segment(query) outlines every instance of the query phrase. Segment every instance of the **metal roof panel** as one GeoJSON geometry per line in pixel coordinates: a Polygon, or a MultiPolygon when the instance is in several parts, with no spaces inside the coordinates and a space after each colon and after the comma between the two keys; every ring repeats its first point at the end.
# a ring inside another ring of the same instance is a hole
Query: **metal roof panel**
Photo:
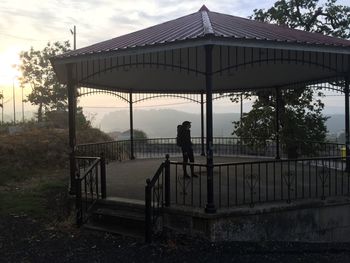
{"type": "Polygon", "coordinates": [[[312,44],[332,46],[350,47],[350,41],[338,38],[327,36],[317,33],[312,33],[273,24],[266,23],[239,17],[210,11],[204,6],[198,12],[191,14],[141,30],[98,43],[59,55],[58,58],[77,56],[118,50],[123,49],[139,47],[196,38],[202,37],[206,35],[210,35],[229,38],[252,39],[266,41],[279,41],[292,42],[306,44],[312,44]]]}

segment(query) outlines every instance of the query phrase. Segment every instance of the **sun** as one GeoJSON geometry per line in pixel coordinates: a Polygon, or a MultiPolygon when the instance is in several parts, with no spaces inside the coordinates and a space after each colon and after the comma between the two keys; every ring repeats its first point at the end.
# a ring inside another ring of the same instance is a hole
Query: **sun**
{"type": "Polygon", "coordinates": [[[19,50],[15,48],[10,48],[6,50],[3,50],[5,51],[0,50],[0,85],[12,85],[13,81],[17,82],[17,78],[20,76],[20,72],[14,67],[14,65],[18,65],[20,63],[19,54],[19,50]]]}

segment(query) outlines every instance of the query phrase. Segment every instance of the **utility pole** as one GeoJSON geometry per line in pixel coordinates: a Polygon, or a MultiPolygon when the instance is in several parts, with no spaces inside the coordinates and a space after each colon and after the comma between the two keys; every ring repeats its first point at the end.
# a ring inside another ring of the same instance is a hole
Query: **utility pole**
{"type": "Polygon", "coordinates": [[[13,86],[12,84],[13,88],[13,109],[14,113],[13,122],[15,125],[16,121],[16,115],[15,100],[15,93],[14,78],[13,80],[13,84],[12,82],[13,86]]]}
{"type": "Polygon", "coordinates": [[[242,128],[243,111],[243,95],[241,92],[240,97],[240,127],[242,128]]]}
{"type": "Polygon", "coordinates": [[[73,49],[76,50],[76,27],[74,24],[73,31],[71,28],[70,31],[73,36],[73,49]]]}
{"type": "Polygon", "coordinates": [[[3,94],[4,94],[2,90],[1,95],[1,101],[2,115],[1,124],[3,124],[4,114],[4,98],[3,94]]]}
{"type": "Polygon", "coordinates": [[[24,87],[22,85],[21,89],[22,88],[21,92],[22,102],[22,123],[24,123],[24,104],[23,91],[24,87]]]}

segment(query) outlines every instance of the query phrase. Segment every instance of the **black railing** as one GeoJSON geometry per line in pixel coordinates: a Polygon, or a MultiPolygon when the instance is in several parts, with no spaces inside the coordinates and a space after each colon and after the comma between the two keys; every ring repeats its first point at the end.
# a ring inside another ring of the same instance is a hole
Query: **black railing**
{"type": "Polygon", "coordinates": [[[100,157],[75,157],[77,169],[76,178],[75,177],[76,187],[76,221],[78,226],[80,226],[88,220],[89,214],[91,209],[98,199],[102,199],[106,198],[106,170],[104,156],[100,157]]]}
{"type": "MultiPolygon", "coordinates": [[[[274,141],[267,140],[263,145],[251,145],[248,138],[222,137],[213,137],[213,151],[214,155],[223,156],[254,156],[275,157],[276,153],[276,145],[274,141]]],[[[173,156],[181,156],[181,148],[176,145],[176,138],[160,138],[156,139],[135,139],[133,144],[134,146],[134,156],[137,158],[149,158],[162,157],[166,154],[173,156]]],[[[111,161],[115,160],[122,161],[131,159],[131,146],[130,141],[114,141],[99,143],[81,144],[77,146],[77,154],[81,156],[98,156],[102,151],[105,155],[107,160],[111,161]]],[[[291,150],[296,157],[300,158],[321,156],[334,157],[341,156],[341,150],[344,145],[335,143],[311,142],[294,142],[293,147],[286,148],[285,146],[281,147],[281,157],[287,157],[291,150]],[[313,145],[310,150],[309,144],[313,145]]],[[[194,153],[199,156],[202,152],[201,137],[192,137],[194,153]]]]}
{"type": "Polygon", "coordinates": [[[155,174],[152,179],[147,179],[146,183],[145,192],[145,238],[146,242],[151,242],[152,240],[153,233],[161,229],[160,223],[161,225],[160,217],[162,214],[162,210],[164,206],[170,206],[170,166],[169,155],[166,156],[166,161],[162,163],[155,174]]]}
{"type": "Polygon", "coordinates": [[[77,145],[76,150],[76,154],[80,156],[99,156],[102,152],[104,155],[106,160],[111,161],[116,160],[121,161],[125,160],[129,160],[131,156],[130,151],[130,141],[106,141],[108,142],[93,143],[81,144],[77,145]]]}
{"type": "MultiPolygon", "coordinates": [[[[214,200],[217,208],[228,208],[243,205],[248,205],[253,206],[258,203],[263,203],[279,201],[284,201],[288,203],[294,200],[305,199],[322,198],[349,195],[350,191],[350,186],[349,173],[346,167],[346,163],[345,158],[337,157],[327,157],[323,158],[312,158],[306,159],[262,161],[233,163],[214,164],[213,170],[214,178],[214,200]]],[[[170,162],[170,179],[171,188],[170,193],[172,204],[194,207],[205,208],[207,197],[207,187],[206,164],[193,164],[197,177],[185,178],[183,171],[183,163],[177,162],[170,162]]]]}

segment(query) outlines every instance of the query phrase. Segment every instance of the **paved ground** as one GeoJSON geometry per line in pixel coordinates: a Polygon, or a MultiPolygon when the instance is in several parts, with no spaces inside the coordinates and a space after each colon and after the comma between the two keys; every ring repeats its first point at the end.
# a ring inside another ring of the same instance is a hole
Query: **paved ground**
{"type": "MultiPolygon", "coordinates": [[[[266,162],[274,159],[239,157],[214,157],[214,201],[217,207],[230,207],[240,205],[250,205],[251,203],[294,200],[310,198],[322,199],[322,197],[344,195],[348,193],[350,180],[344,168],[344,162],[321,161],[298,161],[266,162]],[[241,164],[254,161],[263,161],[255,164],[241,164]]],[[[107,167],[107,197],[120,197],[132,199],[144,200],[146,179],[153,177],[164,158],[154,158],[152,159],[139,159],[121,162],[110,162],[107,167]]],[[[206,167],[198,165],[194,167],[198,178],[185,179],[183,175],[183,168],[181,164],[172,164],[170,169],[171,185],[171,201],[176,204],[202,208],[206,205],[207,193],[207,186],[206,167]]],[[[205,156],[196,157],[196,164],[206,164],[205,156]]],[[[181,162],[181,157],[175,157],[170,160],[181,162]]],[[[162,181],[158,187],[162,188],[162,181]]]]}
{"type": "MultiPolygon", "coordinates": [[[[152,178],[160,165],[165,159],[163,158],[154,158],[152,159],[138,159],[120,162],[110,162],[107,166],[107,194],[109,197],[114,196],[126,198],[144,200],[144,196],[146,181],[147,178],[152,178]]],[[[244,161],[253,161],[258,159],[233,157],[215,157],[214,159],[215,163],[241,162],[244,161]]],[[[205,165],[206,161],[205,157],[200,156],[196,158],[196,163],[201,163],[205,165]]],[[[182,167],[178,168],[177,173],[179,177],[182,176],[182,167]]],[[[176,157],[171,159],[171,161],[177,161],[181,162],[182,158],[176,157]]],[[[202,180],[204,183],[204,168],[201,174],[203,175],[202,180]]],[[[172,177],[174,180],[174,172],[172,172],[172,177]]],[[[199,172],[197,168],[195,172],[199,172]]]]}

